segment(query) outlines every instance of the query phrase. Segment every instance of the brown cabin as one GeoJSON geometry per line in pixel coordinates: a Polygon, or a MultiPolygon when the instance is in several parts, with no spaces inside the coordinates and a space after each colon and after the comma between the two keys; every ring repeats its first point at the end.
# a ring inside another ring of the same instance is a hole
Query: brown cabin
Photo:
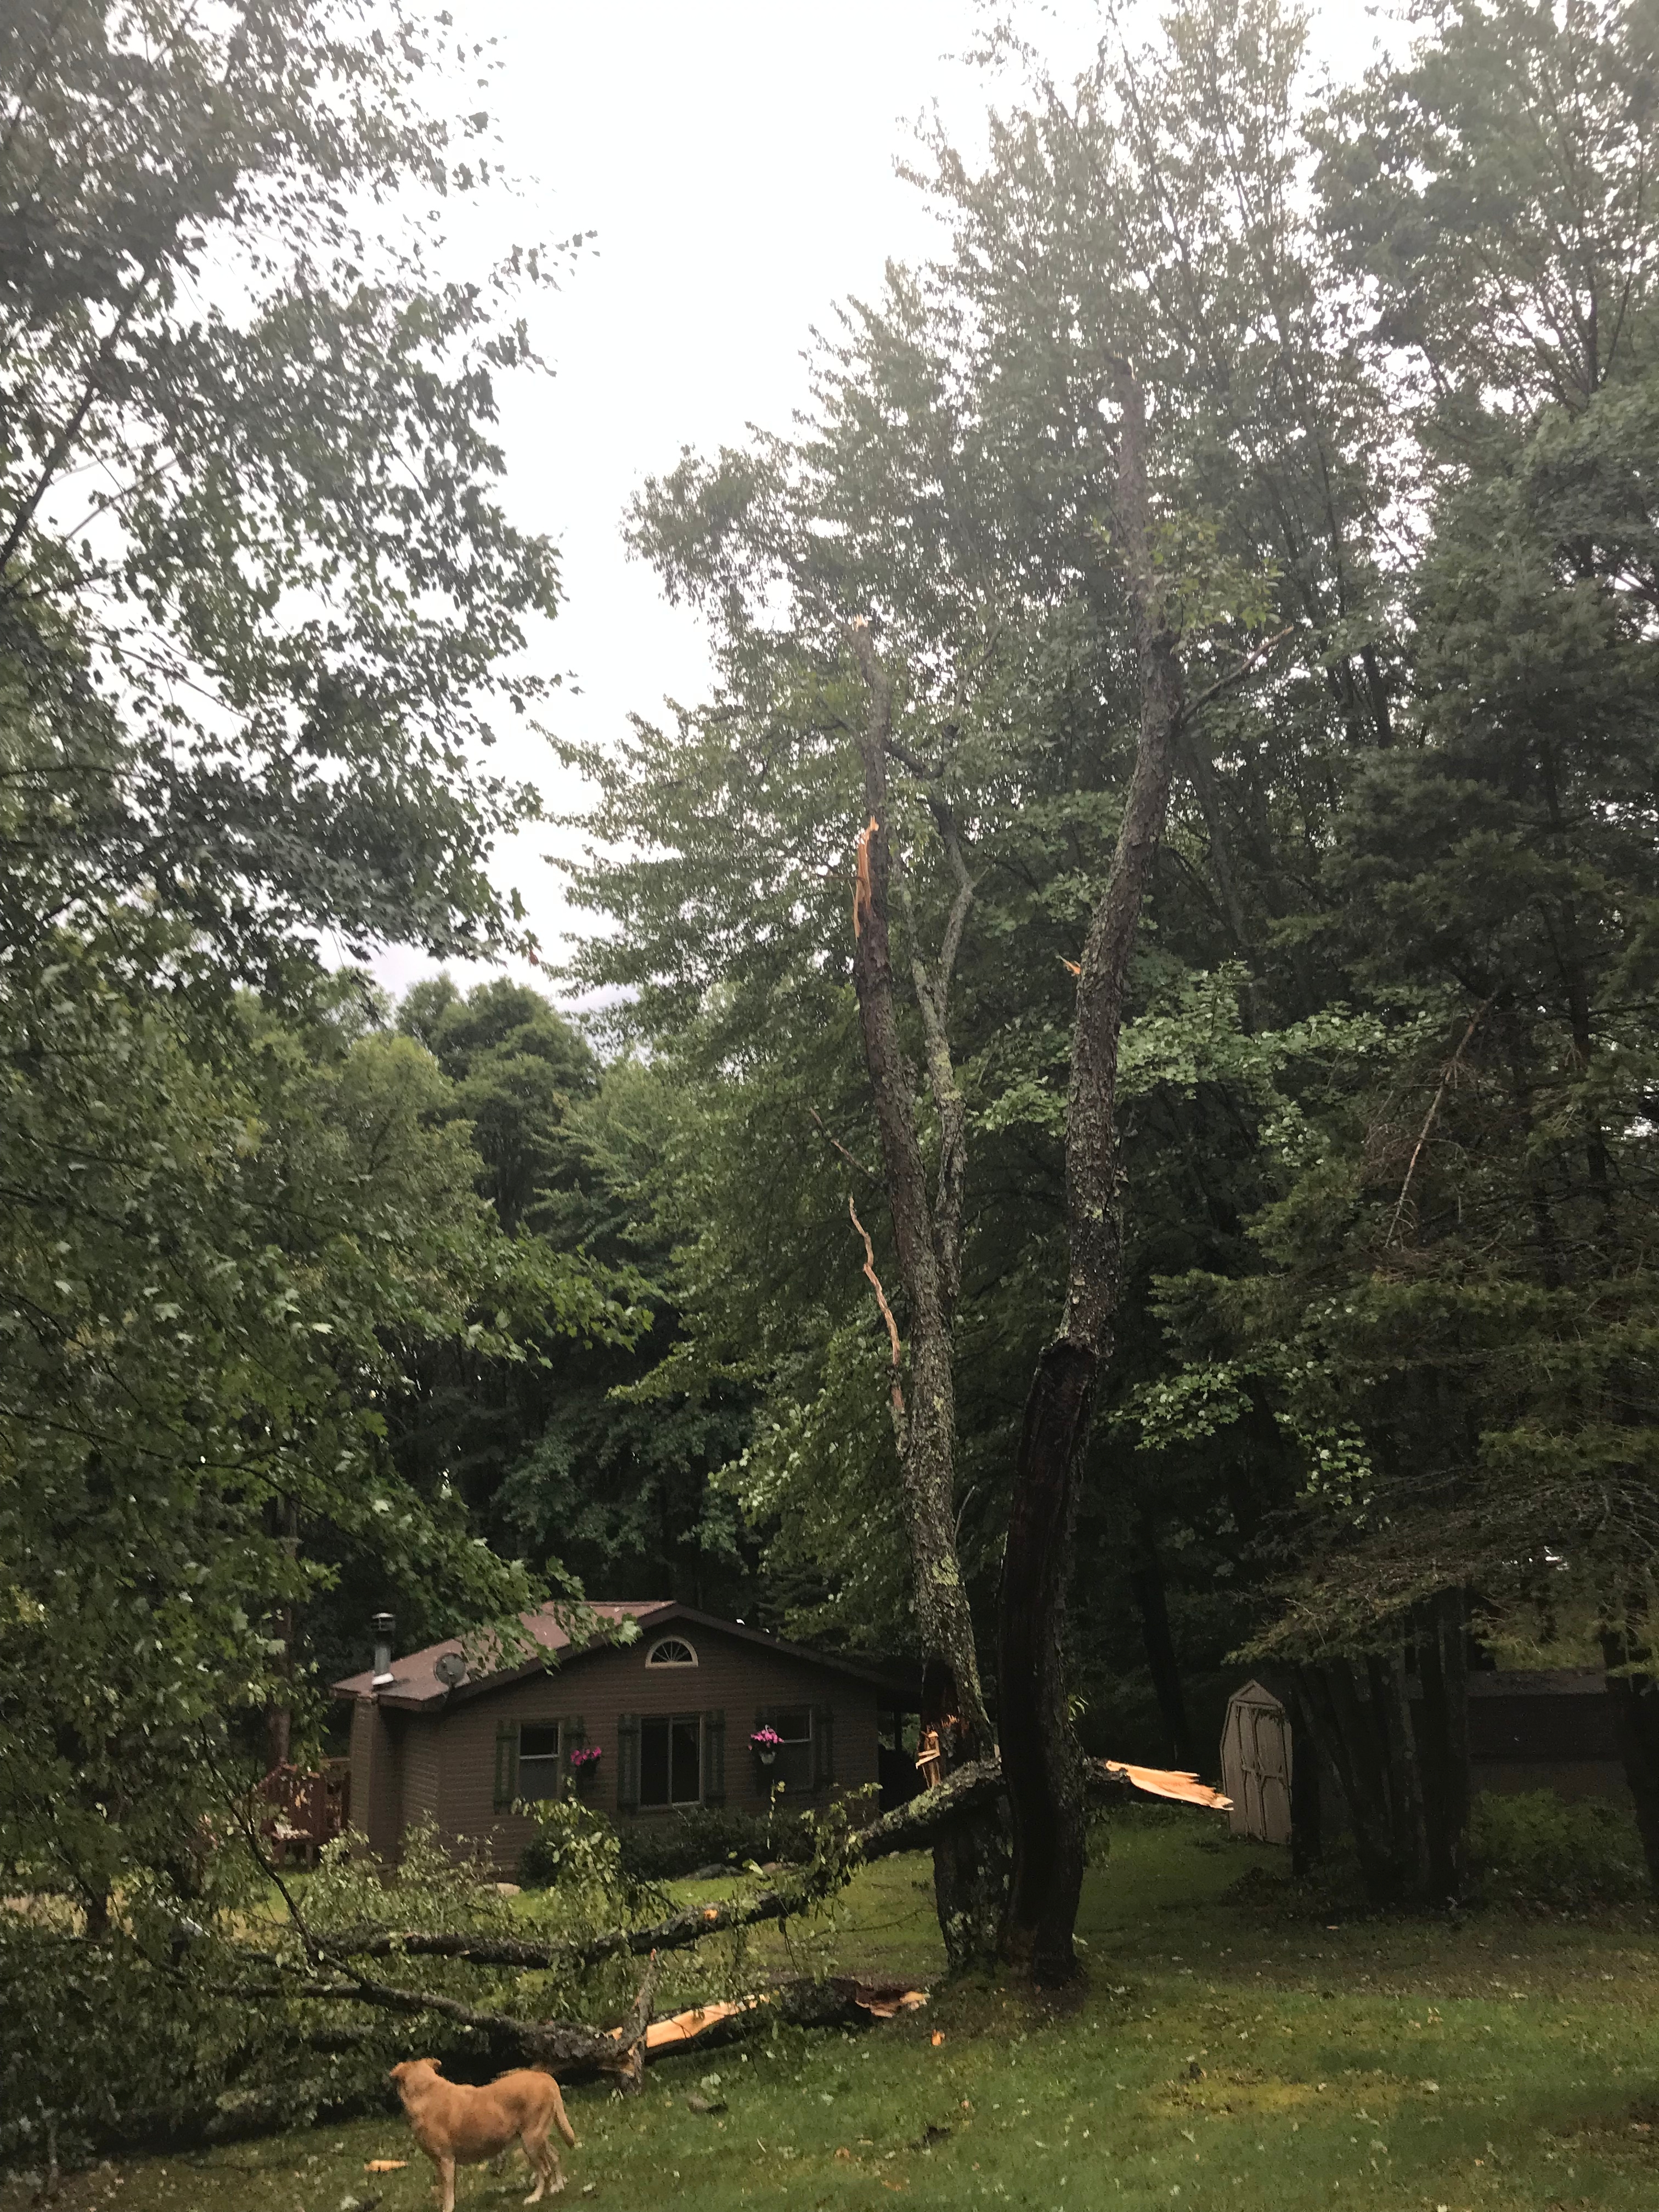
{"type": "Polygon", "coordinates": [[[880,1734],[916,1701],[902,1680],[669,1601],[627,1601],[593,1605],[598,1616],[637,1623],[635,1641],[574,1647],[551,1608],[524,1616],[524,1626],[547,1657],[472,1680],[459,1642],[452,1639],[393,1660],[383,1647],[374,1668],[335,1684],[336,1695],[352,1701],[349,1759],[352,1820],[380,1857],[395,1862],[407,1826],[429,1818],[447,1843],[485,1845],[498,1873],[512,1876],[535,1826],[514,1804],[573,1795],[614,1819],[649,1820],[702,1805],[763,1813],[779,1781],[788,1809],[824,1805],[836,1794],[878,1784],[880,1734]],[[750,1740],[763,1726],[779,1739],[759,1752],[750,1740]]]}

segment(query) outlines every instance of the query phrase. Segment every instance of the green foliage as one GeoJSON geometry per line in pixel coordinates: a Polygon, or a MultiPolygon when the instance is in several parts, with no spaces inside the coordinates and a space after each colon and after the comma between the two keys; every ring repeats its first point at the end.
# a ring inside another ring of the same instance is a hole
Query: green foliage
{"type": "Polygon", "coordinates": [[[775,1814],[772,1817],[748,1814],[730,1808],[701,1807],[678,1812],[661,1820],[635,1820],[623,1826],[618,1839],[621,1863],[635,1881],[659,1882],[686,1876],[709,1864],[736,1868],[777,1861],[797,1866],[808,1865],[814,1855],[814,1838],[804,1816],[775,1814]]]}
{"type": "Polygon", "coordinates": [[[527,1887],[556,1893],[559,1909],[600,1928],[667,1911],[667,1899],[653,1884],[664,1874],[687,1871],[680,1868],[650,1869],[628,1847],[629,1838],[602,1814],[573,1798],[544,1801],[525,1809],[534,1814],[538,1828],[521,1855],[518,1880],[527,1887]]]}
{"type": "MultiPolygon", "coordinates": [[[[760,2182],[780,2212],[805,2212],[842,2194],[949,2212],[968,2202],[1108,2203],[1155,2212],[1212,2196],[1245,2212],[1392,2212],[1405,2204],[1547,2205],[1568,2190],[1602,2212],[1645,2212],[1653,2197],[1650,2087],[1658,2046],[1651,1949],[1630,1925],[1497,1910],[1413,1919],[1297,1915],[1280,1851],[1228,1841],[1195,1815],[1122,1826],[1108,1863],[1086,1875],[1079,1928],[1094,1971],[1064,2008],[1031,1999],[1011,1977],[935,1986],[926,2010],[848,2036],[788,2030],[651,2068],[641,2099],[617,2100],[606,2082],[571,2082],[564,2094],[581,2147],[567,2159],[572,2189],[630,2206],[659,2202],[666,2177],[687,2212],[724,2212],[760,2182]],[[696,2092],[727,2107],[713,2116],[687,2105],[696,2092]]],[[[421,2212],[430,2187],[401,2114],[386,2105],[368,2117],[186,2156],[120,2158],[120,2201],[134,2212],[241,2212],[252,2201],[337,2205],[343,2195],[367,2196],[362,2169],[372,2158],[411,2158],[406,2170],[373,2179],[385,2212],[421,2212]]],[[[839,1972],[932,1979],[942,1958],[922,1857],[902,1857],[865,1869],[848,1892],[834,1942],[839,1972]]],[[[787,1970],[778,1948],[765,1970],[787,1970]]]]}
{"type": "Polygon", "coordinates": [[[0,1852],[26,1885],[42,1881],[99,1900],[131,1864],[167,1864],[197,1816],[236,1785],[249,1723],[272,1701],[317,1711],[309,1675],[280,1632],[280,1615],[329,1584],[342,1552],[372,1558],[384,1588],[414,1583],[453,1620],[512,1614],[530,1595],[524,1571],[471,1542],[453,1506],[410,1490],[386,1451],[386,1407],[403,1389],[398,1352],[441,1337],[518,1358],[514,1327],[603,1330],[613,1310],[590,1271],[506,1239],[472,1186],[478,1165],[461,1124],[434,1124],[448,1085],[412,1041],[355,1030],[352,981],[319,996],[303,1029],[279,1023],[243,1001],[204,1050],[163,998],[137,1005],[110,982],[98,945],[63,938],[36,963],[10,963],[0,994],[6,1050],[0,1121],[11,1172],[0,1208],[0,1327],[6,1385],[0,1399],[0,1707],[7,1715],[8,1790],[0,1814],[0,1852]]]}
{"type": "MultiPolygon", "coordinates": [[[[96,1924],[115,1895],[160,1869],[188,1887],[200,1830],[286,1742],[316,1739],[318,1658],[337,1656],[317,1616],[356,1580],[448,1627],[513,1616],[534,1588],[526,1567],[480,1545],[453,1488],[406,1479],[388,1433],[432,1345],[513,1370],[568,1336],[626,1338],[633,1319],[592,1262],[510,1235],[512,1162],[495,1156],[492,1212],[465,1115],[491,1136],[488,1095],[465,1101],[422,1046],[382,1032],[380,1006],[359,975],[326,976],[319,948],[399,940],[477,954],[522,940],[485,867],[492,837],[534,802],[471,764],[496,710],[534,700],[518,650],[557,599],[551,546],[512,526],[499,505],[496,379],[532,365],[514,301],[552,269],[532,253],[467,284],[434,273],[440,204],[483,184],[489,118],[447,118],[424,95],[444,56],[414,19],[337,0],[270,0],[206,14],[174,0],[25,3],[0,22],[1,184],[12,218],[0,256],[0,1699],[6,1775],[0,1853],[9,1886],[76,1897],[96,1924]]],[[[559,1075],[584,1079],[581,1048],[560,1033],[559,1075]]],[[[518,1049],[494,1079],[508,1088],[534,1058],[518,1049]]]]}
{"type": "Polygon", "coordinates": [[[1494,1902],[1531,1904],[1583,1911],[1609,1904],[1636,1902],[1647,1893],[1648,1885],[1640,1839],[1628,1808],[1606,1800],[1565,1801],[1550,1790],[1515,1794],[1479,1793],[1472,1808],[1468,1847],[1485,1894],[1494,1902]]]}
{"type": "Polygon", "coordinates": [[[1137,703],[1111,550],[1109,361],[1129,341],[1152,403],[1159,543],[1194,711],[1135,972],[1119,1069],[1127,1273],[1079,1534],[1078,1653],[1094,1727],[1146,1700],[1142,1621],[1167,1598],[1179,1671],[1200,1677],[1261,1639],[1305,1652],[1389,1636],[1419,1598],[1471,1583],[1507,1623],[1528,1602],[1638,1627],[1648,1611],[1656,1553],[1655,1207],[1656,504],[1652,10],[1641,0],[1552,12],[1521,0],[1426,9],[1410,52],[1345,92],[1315,94],[1291,9],[1188,0],[1140,52],[1110,41],[1072,85],[1029,74],[975,163],[934,132],[916,171],[942,221],[939,255],[847,312],[815,356],[814,406],[793,434],[679,462],[638,503],[635,544],[708,624],[718,678],[709,703],[581,762],[599,795],[574,894],[608,919],[577,964],[690,1097],[699,1139],[670,1213],[685,1328],[659,1385],[741,1381],[759,1400],[747,1448],[720,1478],[762,1541],[773,1601],[802,1632],[892,1646],[909,1633],[884,1338],[845,1215],[851,1193],[895,1287],[848,982],[850,851],[863,822],[846,623],[867,617],[898,679],[893,779],[896,973],[936,945],[952,887],[927,794],[949,799],[975,885],[956,971],[951,1044],[970,1115],[963,1297],[957,1328],[962,1556],[981,1610],[995,1582],[1020,1402],[1057,1300],[1073,961],[1110,849],[1137,703]]]}
{"type": "Polygon", "coordinates": [[[70,623],[122,719],[116,741],[37,751],[7,798],[17,810],[5,854],[80,901],[127,895],[183,916],[238,979],[313,960],[319,929],[359,950],[389,939],[486,953],[520,939],[519,917],[491,884],[484,866],[494,834],[534,809],[534,795],[470,765],[496,705],[525,711],[538,686],[511,664],[527,632],[557,604],[552,546],[509,524],[497,498],[496,379],[533,365],[516,305],[564,256],[514,251],[474,283],[444,282],[434,267],[443,201],[481,191],[489,169],[488,114],[449,118],[424,97],[441,57],[434,27],[343,0],[275,0],[208,15],[175,0],[23,0],[0,25],[0,82],[10,120],[0,155],[0,192],[17,222],[0,263],[6,337],[0,349],[0,654],[28,656],[28,638],[70,623]]]}
{"type": "Polygon", "coordinates": [[[741,1615],[752,1610],[752,1583],[732,1502],[712,1477],[741,1447],[747,1427],[748,1393],[719,1380],[678,1389],[669,1380],[681,1337],[676,1232],[692,1218],[698,1111],[668,1072],[623,1058],[600,1072],[585,1041],[537,994],[508,982],[478,986],[464,1000],[445,976],[415,988],[398,1011],[400,1026],[428,1043],[454,1084],[441,1114],[465,1119],[486,1164],[479,1186],[524,1251],[556,1270],[590,1269],[610,1286],[619,1313],[604,1343],[551,1334],[533,1340],[533,1357],[507,1360],[467,1343],[428,1344],[408,1364],[411,1391],[391,1416],[391,1446],[399,1466],[425,1496],[453,1489],[501,1552],[553,1559],[592,1587],[641,1589],[741,1615]],[[661,1370],[647,1401],[635,1392],[651,1370],[661,1370]]]}
{"type": "MultiPolygon", "coordinates": [[[[51,1909],[8,1913],[0,1933],[0,2080],[5,2087],[0,2156],[41,2159],[50,2127],[68,2164],[100,2148],[145,2139],[187,2141],[237,2136],[381,2102],[386,2069],[408,2051],[408,2024],[397,2014],[362,2009],[350,2020],[322,2018],[316,2007],[289,1996],[264,1964],[246,1973],[248,1959],[279,1962],[295,1942],[269,1915],[264,1882],[242,1853],[228,1845],[205,1860],[206,1889],[182,1900],[166,1883],[139,1878],[105,1938],[90,1943],[51,1909]],[[257,1997],[242,1993],[251,1978],[260,1986],[257,1997]]],[[[369,1912],[405,1914],[412,1925],[501,1929],[504,1900],[420,1832],[388,1892],[377,1869],[337,1847],[306,1891],[307,1911],[319,1928],[360,1924],[369,1912]]],[[[426,2045],[441,2057],[465,2045],[447,2022],[424,2022],[426,2045]]],[[[419,1987],[421,1975],[393,1960],[386,1978],[419,1987]]]]}

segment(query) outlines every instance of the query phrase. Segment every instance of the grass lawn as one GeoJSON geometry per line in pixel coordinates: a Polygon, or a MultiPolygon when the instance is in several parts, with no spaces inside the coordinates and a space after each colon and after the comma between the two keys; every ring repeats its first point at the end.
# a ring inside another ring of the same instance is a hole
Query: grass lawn
{"type": "MultiPolygon", "coordinates": [[[[1081,1920],[1091,1978],[1073,2002],[1050,2007],[992,1981],[941,1991],[925,2012],[855,2034],[799,2034],[655,2066],[637,2099],[576,2085],[568,2102],[582,2147],[566,2157],[569,2202],[633,2212],[684,2206],[690,2212],[870,2212],[891,2205],[1179,2212],[1652,2212],[1659,2204],[1659,1946],[1644,1916],[1603,1924],[1485,1912],[1461,1923],[1355,1920],[1331,1928],[1281,1909],[1283,1855],[1225,1843],[1197,1815],[1147,1812],[1115,1823],[1111,1857],[1090,1875],[1081,1920]],[[699,2087],[727,2109],[700,2117],[685,2102],[699,2087]]],[[[180,2157],[124,2160],[64,2182],[63,2212],[425,2212],[431,2173],[393,2109],[381,2116],[180,2157]],[[365,2174],[378,2157],[409,2158],[403,2172],[365,2174]]],[[[833,1948],[846,1966],[938,1972],[926,1861],[902,1858],[865,1871],[847,1899],[833,1948]]],[[[528,2185],[517,2153],[505,2174],[467,2169],[458,2201],[469,2212],[518,2203],[528,2185]]],[[[0,2187],[0,2212],[21,2212],[26,2190],[0,2187]]]]}

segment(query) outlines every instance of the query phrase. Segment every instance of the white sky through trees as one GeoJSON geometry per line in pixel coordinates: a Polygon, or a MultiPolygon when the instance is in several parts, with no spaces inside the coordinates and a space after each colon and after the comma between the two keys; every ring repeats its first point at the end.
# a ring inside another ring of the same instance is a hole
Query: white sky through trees
{"type": "MultiPolygon", "coordinates": [[[[626,503],[647,476],[672,466],[681,449],[741,442],[747,422],[782,430],[806,394],[803,351],[847,295],[873,295],[886,258],[919,259],[939,235],[922,195],[895,174],[920,117],[936,103],[957,140],[975,144],[994,81],[965,60],[990,12],[970,0],[450,0],[465,40],[495,40],[501,68],[485,95],[499,123],[501,155],[525,187],[520,205],[494,210],[523,240],[596,232],[592,247],[537,316],[537,336],[555,376],[522,382],[502,396],[508,504],[516,520],[551,532],[562,546],[565,609],[536,647],[539,662],[565,677],[545,719],[566,735],[603,743],[623,729],[630,710],[654,716],[666,695],[693,702],[705,690],[708,663],[694,620],[662,602],[650,573],[625,555],[620,528],[626,503]]],[[[566,921],[556,875],[542,856],[568,835],[542,825],[497,854],[496,879],[520,890],[550,961],[558,960],[566,921]]],[[[1019,30],[1062,77],[1091,51],[1103,19],[1090,0],[1030,1],[1011,10],[1019,30]]],[[[1314,52],[1343,76],[1358,70],[1379,32],[1370,10],[1328,0],[1314,10],[1314,52]]],[[[580,799],[538,739],[523,729],[501,728],[495,765],[538,781],[555,811],[580,799]]],[[[432,963],[394,950],[374,963],[380,981],[399,990],[432,963]]],[[[509,240],[478,238],[481,258],[509,240]]],[[[1131,17],[1151,27],[1154,10],[1135,6],[1131,17]]]]}

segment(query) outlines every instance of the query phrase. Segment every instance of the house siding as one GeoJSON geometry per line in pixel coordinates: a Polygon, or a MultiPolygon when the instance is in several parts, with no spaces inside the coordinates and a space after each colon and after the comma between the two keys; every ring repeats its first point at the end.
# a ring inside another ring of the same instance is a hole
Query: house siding
{"type": "Polygon", "coordinates": [[[401,1745],[404,1717],[385,1712],[373,1698],[359,1698],[353,1709],[350,1750],[353,1820],[378,1856],[394,1858],[400,1846],[403,1806],[401,1745]]]}
{"type": "Polygon", "coordinates": [[[401,1781],[402,1826],[404,1830],[423,1820],[438,1821],[440,1811],[441,1759],[439,1729],[434,1721],[410,1715],[404,1719],[401,1781]]]}
{"type": "Polygon", "coordinates": [[[611,1818],[647,1820],[666,1817],[662,1808],[617,1815],[618,1729],[622,1716],[725,1715],[725,1804],[749,1814],[765,1810],[771,1779],[749,1749],[748,1738],[761,1712],[809,1706],[829,1711],[833,1730],[834,1782],[809,1794],[791,1793],[785,1803],[807,1806],[878,1782],[878,1694],[874,1685],[701,1625],[690,1629],[671,1623],[633,1645],[568,1658],[556,1669],[453,1702],[432,1720],[410,1717],[403,1757],[403,1802],[434,1810],[441,1834],[454,1847],[483,1841],[498,1873],[511,1876],[535,1827],[532,1819],[498,1809],[495,1802],[497,1734],[502,1724],[582,1721],[586,1743],[602,1751],[596,1778],[580,1795],[611,1818]],[[659,1634],[673,1634],[691,1644],[699,1656],[696,1668],[648,1669],[646,1656],[659,1634]]]}

